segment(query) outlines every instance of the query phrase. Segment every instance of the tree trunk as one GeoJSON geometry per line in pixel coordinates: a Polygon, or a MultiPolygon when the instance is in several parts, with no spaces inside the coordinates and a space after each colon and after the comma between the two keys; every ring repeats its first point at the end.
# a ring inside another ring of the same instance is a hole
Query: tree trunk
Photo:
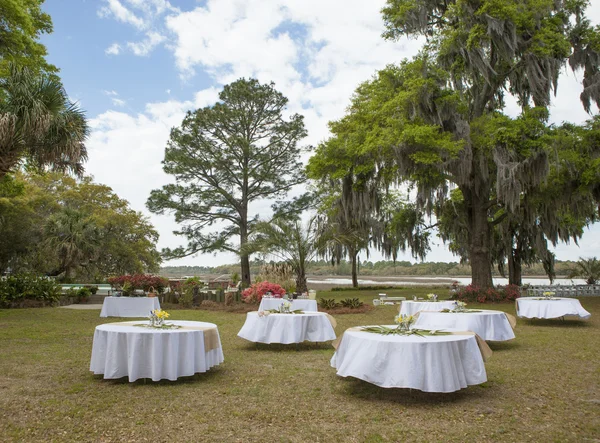
{"type": "Polygon", "coordinates": [[[308,291],[307,284],[307,280],[305,271],[303,268],[297,271],[296,280],[296,292],[301,293],[309,292],[308,291]]]}
{"type": "Polygon", "coordinates": [[[462,192],[465,197],[465,202],[469,202],[467,213],[469,226],[469,257],[472,273],[472,284],[482,289],[493,288],[490,246],[491,237],[486,205],[488,201],[472,192],[462,192]]]}
{"type": "Polygon", "coordinates": [[[514,250],[509,254],[508,258],[509,280],[509,284],[512,284],[520,286],[522,285],[522,263],[520,259],[519,253],[514,250]]]}
{"type": "Polygon", "coordinates": [[[356,252],[352,249],[350,251],[352,271],[352,284],[354,288],[358,288],[357,267],[357,258],[358,252],[356,252]]]}
{"type": "MultiPolygon", "coordinates": [[[[249,257],[248,253],[240,256],[241,266],[241,287],[246,288],[250,286],[251,282],[249,257]]],[[[242,248],[247,244],[248,240],[248,236],[246,220],[242,220],[240,228],[240,248],[242,248]]]]}

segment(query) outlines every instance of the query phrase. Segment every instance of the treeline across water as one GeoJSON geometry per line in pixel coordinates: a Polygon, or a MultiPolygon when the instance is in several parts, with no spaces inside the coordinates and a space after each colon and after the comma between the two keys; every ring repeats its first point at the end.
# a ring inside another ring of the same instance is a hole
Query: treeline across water
{"type": "MultiPolygon", "coordinates": [[[[406,261],[380,261],[374,262],[366,261],[359,263],[358,272],[359,276],[461,276],[470,275],[471,269],[469,265],[452,262],[433,262],[413,263],[406,261]]],[[[234,263],[217,267],[197,266],[165,266],[161,268],[161,275],[167,277],[179,277],[210,274],[219,275],[232,275],[239,272],[239,264],[234,263]]],[[[349,262],[343,261],[338,265],[333,265],[329,262],[322,260],[309,262],[307,273],[311,275],[332,275],[347,276],[351,275],[351,266],[349,262]]],[[[557,276],[566,275],[570,269],[574,267],[574,261],[557,261],[555,267],[557,276]]],[[[537,264],[532,266],[523,268],[523,275],[536,276],[546,275],[541,264],[537,264]]],[[[251,262],[251,275],[258,275],[265,261],[255,260],[251,262]]],[[[501,275],[495,268],[495,276],[501,275]]]]}

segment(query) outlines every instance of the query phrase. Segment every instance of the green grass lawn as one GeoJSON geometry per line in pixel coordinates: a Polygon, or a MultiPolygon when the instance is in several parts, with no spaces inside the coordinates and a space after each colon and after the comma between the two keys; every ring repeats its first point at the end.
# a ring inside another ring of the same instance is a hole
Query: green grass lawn
{"type": "MultiPolygon", "coordinates": [[[[600,435],[600,327],[600,298],[582,298],[582,305],[593,314],[589,321],[518,321],[515,341],[490,344],[495,353],[486,365],[489,382],[450,394],[435,394],[398,389],[383,389],[359,380],[337,377],[329,362],[334,350],[329,344],[277,345],[255,345],[237,337],[246,314],[196,310],[172,310],[171,319],[208,321],[218,324],[226,362],[208,372],[174,382],[134,382],[105,380],[88,372],[95,325],[121,319],[100,319],[98,311],[80,311],[56,308],[0,310],[0,441],[178,441],[191,442],[206,441],[359,442],[404,441],[515,441],[572,442],[597,441],[600,435]]],[[[337,334],[352,326],[367,324],[390,324],[398,306],[382,306],[363,314],[337,315],[337,334]]],[[[370,300],[380,291],[320,292],[318,296],[370,300]]],[[[388,290],[388,295],[423,295],[432,289],[388,290]]],[[[515,314],[513,304],[484,306],[515,314]]]]}

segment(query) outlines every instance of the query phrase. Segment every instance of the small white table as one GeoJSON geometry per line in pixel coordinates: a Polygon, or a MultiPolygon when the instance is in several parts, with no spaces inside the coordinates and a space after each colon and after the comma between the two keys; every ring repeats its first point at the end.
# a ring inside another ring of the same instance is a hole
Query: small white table
{"type": "Polygon", "coordinates": [[[475,335],[447,335],[422,337],[418,336],[384,335],[354,330],[353,328],[345,332],[330,363],[337,371],[337,375],[344,377],[355,377],[384,388],[410,388],[428,392],[453,392],[471,385],[475,385],[485,382],[487,378],[483,358],[478,346],[475,335]]]}
{"type": "Polygon", "coordinates": [[[318,311],[317,304],[316,300],[306,299],[300,299],[286,300],[279,298],[265,298],[263,297],[259,306],[258,310],[263,311],[273,309],[279,309],[279,307],[283,302],[287,301],[291,302],[291,310],[314,311],[318,311]]]}
{"type": "Polygon", "coordinates": [[[576,316],[585,319],[589,319],[592,315],[583,308],[579,300],[572,298],[562,298],[540,299],[537,297],[521,297],[516,300],[516,309],[518,317],[527,318],[552,319],[567,316],[576,316]]]}
{"type": "Polygon", "coordinates": [[[400,311],[399,311],[401,315],[413,315],[420,311],[440,311],[444,309],[454,309],[456,306],[456,301],[440,301],[436,302],[422,301],[403,301],[401,304],[400,311]]]}
{"type": "Polygon", "coordinates": [[[158,297],[111,297],[105,297],[100,315],[100,317],[149,317],[151,310],[160,309],[160,305],[158,297]]]}
{"type": "Polygon", "coordinates": [[[258,312],[249,312],[245,322],[237,336],[253,342],[264,343],[268,344],[273,343],[289,344],[292,343],[300,343],[305,341],[320,342],[334,340],[336,336],[329,317],[326,313],[318,312],[306,312],[302,314],[271,314],[264,316],[259,316],[258,312]]]}
{"type": "Polygon", "coordinates": [[[217,325],[211,323],[187,321],[167,321],[167,323],[179,325],[181,329],[156,329],[134,326],[147,322],[141,321],[126,322],[103,324],[96,327],[93,342],[90,370],[95,374],[103,374],[105,379],[116,379],[128,376],[130,382],[143,378],[149,378],[155,381],[166,379],[174,381],[179,377],[188,376],[204,372],[224,361],[217,325]]]}
{"type": "Polygon", "coordinates": [[[417,329],[438,330],[451,328],[458,330],[471,331],[475,333],[485,340],[498,341],[502,341],[514,339],[515,335],[508,319],[505,313],[501,311],[489,310],[483,310],[479,312],[447,313],[437,312],[421,311],[413,327],[417,329]]]}

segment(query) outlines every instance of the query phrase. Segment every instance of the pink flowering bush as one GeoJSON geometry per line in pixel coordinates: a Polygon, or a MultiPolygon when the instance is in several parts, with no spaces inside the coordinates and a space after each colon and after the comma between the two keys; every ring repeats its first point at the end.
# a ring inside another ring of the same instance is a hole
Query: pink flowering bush
{"type": "Polygon", "coordinates": [[[470,285],[461,288],[454,294],[453,298],[461,301],[470,302],[486,303],[489,302],[511,302],[520,296],[520,291],[518,285],[508,285],[503,287],[484,289],[474,285],[470,285]]]}
{"type": "Polygon", "coordinates": [[[285,289],[281,286],[277,284],[266,281],[263,281],[252,285],[246,289],[242,293],[242,298],[244,302],[249,303],[253,303],[257,304],[261,301],[264,294],[270,291],[274,297],[281,297],[286,293],[285,289]]]}

